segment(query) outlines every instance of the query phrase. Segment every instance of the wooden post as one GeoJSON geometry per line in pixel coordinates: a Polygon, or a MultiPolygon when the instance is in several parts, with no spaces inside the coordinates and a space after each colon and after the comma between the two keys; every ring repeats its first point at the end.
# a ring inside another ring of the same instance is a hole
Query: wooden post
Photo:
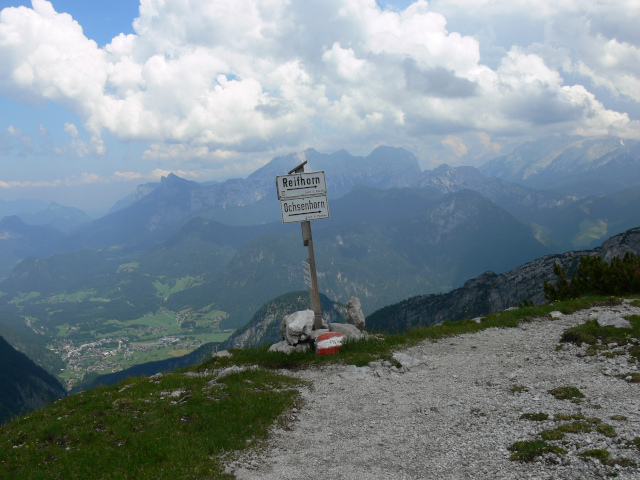
{"type": "MultiPolygon", "coordinates": [[[[317,274],[314,251],[311,227],[311,221],[305,221],[301,222],[301,226],[303,241],[303,245],[308,247],[309,256],[307,262],[310,267],[312,285],[309,291],[311,307],[314,312],[314,321],[313,330],[322,329],[322,311],[317,278],[317,274]]],[[[296,173],[304,173],[304,165],[308,162],[304,160],[304,162],[289,172],[289,174],[296,173]]]]}

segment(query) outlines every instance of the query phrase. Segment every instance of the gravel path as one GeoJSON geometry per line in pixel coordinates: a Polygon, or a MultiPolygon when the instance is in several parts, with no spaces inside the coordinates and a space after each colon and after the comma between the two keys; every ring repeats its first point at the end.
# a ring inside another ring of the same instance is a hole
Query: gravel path
{"type": "MultiPolygon", "coordinates": [[[[636,372],[636,365],[628,362],[629,355],[578,357],[586,349],[566,344],[556,351],[561,333],[567,328],[584,322],[592,315],[612,310],[608,307],[580,311],[570,315],[537,319],[518,328],[492,329],[433,342],[427,341],[403,352],[424,361],[423,365],[398,373],[388,368],[377,369],[337,366],[302,371],[294,374],[313,383],[311,387],[301,389],[301,409],[291,413],[286,429],[275,427],[267,445],[263,449],[250,451],[227,467],[239,479],[498,479],[580,479],[603,478],[614,473],[620,479],[640,479],[640,466],[605,465],[594,459],[585,460],[578,454],[591,449],[607,449],[611,454],[610,459],[625,457],[640,465],[639,447],[627,447],[624,443],[640,436],[640,385],[617,378],[615,374],[636,372]],[[596,417],[615,428],[617,436],[610,438],[594,430],[589,433],[567,433],[563,441],[552,442],[568,450],[566,455],[547,454],[530,463],[511,461],[508,447],[517,441],[539,439],[539,431],[558,427],[553,414],[582,414],[587,418],[596,417]],[[547,391],[560,386],[577,386],[586,398],[579,404],[557,399],[547,391]],[[522,413],[549,413],[549,419],[543,422],[521,419],[522,413]]],[[[640,314],[640,308],[626,305],[612,308],[621,315],[640,314]]]]}

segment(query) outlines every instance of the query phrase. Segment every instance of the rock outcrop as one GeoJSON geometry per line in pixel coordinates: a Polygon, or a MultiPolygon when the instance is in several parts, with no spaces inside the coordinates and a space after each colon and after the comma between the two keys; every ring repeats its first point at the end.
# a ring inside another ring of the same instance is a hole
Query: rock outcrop
{"type": "Polygon", "coordinates": [[[347,324],[353,325],[361,331],[365,329],[366,322],[365,321],[365,317],[362,311],[360,299],[356,297],[351,297],[347,304],[347,324]]]}
{"type": "Polygon", "coordinates": [[[417,296],[379,310],[367,317],[367,325],[371,331],[401,331],[417,326],[428,326],[447,320],[458,320],[486,315],[519,305],[522,301],[526,300],[538,305],[546,302],[543,289],[544,281],[555,282],[557,278],[553,270],[555,263],[559,263],[570,272],[576,269],[582,256],[586,255],[597,256],[608,262],[615,256],[623,256],[627,251],[640,255],[640,228],[635,228],[606,240],[602,246],[591,250],[569,252],[562,254],[548,255],[502,274],[487,272],[466,282],[462,287],[447,293],[417,296]]]}

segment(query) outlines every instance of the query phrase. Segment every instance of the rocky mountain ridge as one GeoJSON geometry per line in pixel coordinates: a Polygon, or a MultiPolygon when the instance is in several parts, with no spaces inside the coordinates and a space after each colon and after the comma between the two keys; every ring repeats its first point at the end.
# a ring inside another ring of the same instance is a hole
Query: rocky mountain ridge
{"type": "Polygon", "coordinates": [[[487,272],[466,282],[462,287],[447,293],[417,296],[383,308],[371,314],[367,319],[368,328],[372,330],[401,331],[417,326],[426,326],[435,324],[445,320],[457,320],[485,315],[519,305],[524,299],[537,305],[545,303],[543,288],[544,281],[556,282],[557,278],[553,271],[554,264],[559,263],[570,272],[576,268],[580,258],[585,255],[596,255],[607,261],[616,256],[623,256],[627,251],[640,255],[640,228],[634,228],[607,240],[599,247],[592,250],[567,252],[562,254],[547,255],[502,274],[487,272]]]}
{"type": "Polygon", "coordinates": [[[582,195],[598,195],[609,194],[640,183],[640,143],[634,140],[611,137],[589,138],[574,136],[558,135],[523,144],[512,152],[489,161],[480,168],[483,174],[536,188],[550,189],[582,195]]]}

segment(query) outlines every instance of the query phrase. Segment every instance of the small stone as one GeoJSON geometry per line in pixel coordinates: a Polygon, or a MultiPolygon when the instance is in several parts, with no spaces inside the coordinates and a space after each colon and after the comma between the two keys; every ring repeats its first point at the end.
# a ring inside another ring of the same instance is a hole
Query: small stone
{"type": "Polygon", "coordinates": [[[407,354],[400,352],[396,352],[392,357],[392,359],[403,367],[407,369],[412,369],[410,368],[416,367],[424,363],[423,361],[407,354]]]}

